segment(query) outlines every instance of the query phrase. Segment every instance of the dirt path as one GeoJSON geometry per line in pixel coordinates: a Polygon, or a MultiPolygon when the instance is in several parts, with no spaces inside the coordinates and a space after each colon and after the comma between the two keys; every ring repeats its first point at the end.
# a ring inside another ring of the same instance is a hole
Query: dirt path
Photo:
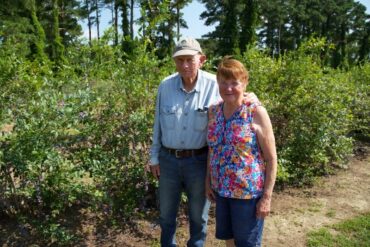
{"type": "Polygon", "coordinates": [[[291,246],[298,247],[305,246],[305,239],[306,233],[313,229],[319,228],[325,225],[330,225],[345,219],[351,218],[364,212],[370,211],[370,157],[361,160],[353,159],[350,164],[348,170],[340,171],[337,175],[322,179],[312,188],[303,190],[289,190],[282,193],[276,194],[273,203],[273,214],[266,222],[264,240],[264,246],[271,246],[275,247],[282,246],[286,247],[291,246]]]}

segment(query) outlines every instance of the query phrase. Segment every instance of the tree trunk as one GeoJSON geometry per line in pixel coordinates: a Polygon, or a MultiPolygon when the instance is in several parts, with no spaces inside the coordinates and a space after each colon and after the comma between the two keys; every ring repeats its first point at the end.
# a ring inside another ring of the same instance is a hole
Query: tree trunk
{"type": "Polygon", "coordinates": [[[52,0],[53,6],[52,5],[53,10],[53,34],[52,53],[52,57],[53,61],[57,64],[59,64],[65,61],[64,54],[64,47],[61,41],[61,39],[59,31],[59,9],[58,0],[52,0]]]}
{"type": "Polygon", "coordinates": [[[133,27],[134,19],[134,2],[135,4],[134,0],[131,0],[130,5],[130,36],[133,41],[134,35],[134,31],[133,27]]]}
{"type": "Polygon", "coordinates": [[[95,0],[96,14],[96,18],[97,34],[97,39],[100,40],[100,28],[99,13],[99,9],[98,0],[95,0]]]}
{"type": "Polygon", "coordinates": [[[181,40],[180,39],[180,11],[179,4],[177,4],[176,7],[176,14],[177,30],[177,35],[176,33],[177,41],[181,40]]]}
{"type": "Polygon", "coordinates": [[[242,26],[240,42],[239,47],[242,53],[246,50],[247,46],[253,44],[256,39],[255,29],[257,24],[257,2],[254,0],[247,0],[245,4],[245,8],[241,15],[241,26],[242,26]]]}
{"type": "Polygon", "coordinates": [[[114,28],[115,36],[114,45],[117,46],[118,44],[118,5],[117,0],[114,0],[114,28]]]}
{"type": "Polygon", "coordinates": [[[47,59],[47,57],[44,50],[46,38],[44,30],[39,21],[37,16],[36,9],[36,5],[35,0],[31,0],[30,7],[32,23],[35,28],[35,36],[37,37],[34,44],[35,44],[36,50],[35,58],[40,60],[43,61],[47,59]]]}
{"type": "Polygon", "coordinates": [[[123,37],[129,35],[129,28],[128,17],[127,0],[122,0],[122,29],[123,37]]]}
{"type": "Polygon", "coordinates": [[[342,23],[340,31],[341,35],[340,36],[340,42],[341,60],[340,59],[342,67],[347,67],[348,63],[347,45],[347,34],[346,29],[347,31],[346,24],[342,23]]]}
{"type": "Polygon", "coordinates": [[[90,14],[90,4],[89,0],[85,0],[85,2],[87,10],[88,15],[87,18],[88,23],[86,24],[88,24],[89,40],[89,46],[91,46],[91,41],[92,39],[91,34],[92,24],[90,14]]]}

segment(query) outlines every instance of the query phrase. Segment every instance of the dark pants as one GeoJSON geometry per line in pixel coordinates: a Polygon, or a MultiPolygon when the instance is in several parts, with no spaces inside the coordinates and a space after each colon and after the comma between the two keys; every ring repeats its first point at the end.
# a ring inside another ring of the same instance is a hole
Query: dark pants
{"type": "Polygon", "coordinates": [[[188,197],[188,205],[190,232],[190,238],[187,243],[187,246],[197,247],[204,246],[206,237],[208,214],[210,203],[205,196],[205,179],[206,171],[207,153],[187,158],[178,159],[173,155],[162,149],[159,156],[160,168],[159,194],[160,200],[160,223],[162,231],[161,234],[161,246],[165,247],[170,246],[176,246],[176,241],[175,237],[176,229],[176,219],[183,189],[188,197]]]}
{"type": "Polygon", "coordinates": [[[263,231],[264,220],[256,217],[256,206],[260,198],[250,199],[237,199],[221,197],[217,195],[216,202],[216,238],[224,240],[233,239],[237,247],[257,247],[261,246],[262,235],[263,231]]]}

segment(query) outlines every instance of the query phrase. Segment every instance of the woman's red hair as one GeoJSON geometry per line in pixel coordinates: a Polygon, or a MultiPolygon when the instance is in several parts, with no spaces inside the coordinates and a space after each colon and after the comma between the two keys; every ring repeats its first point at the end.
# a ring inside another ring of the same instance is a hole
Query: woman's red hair
{"type": "Polygon", "coordinates": [[[248,83],[249,75],[248,71],[247,70],[243,64],[239,61],[230,57],[231,56],[227,56],[222,59],[218,66],[217,73],[217,79],[218,81],[221,77],[225,79],[231,79],[238,80],[243,83],[248,83]]]}

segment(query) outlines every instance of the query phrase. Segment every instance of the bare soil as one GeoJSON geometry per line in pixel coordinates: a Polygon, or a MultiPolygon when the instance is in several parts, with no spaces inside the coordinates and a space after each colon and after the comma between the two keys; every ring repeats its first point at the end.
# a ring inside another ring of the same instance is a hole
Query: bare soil
{"type": "MultiPolygon", "coordinates": [[[[369,147],[361,147],[356,157],[352,158],[346,168],[338,171],[336,175],[321,178],[310,188],[287,188],[280,192],[274,192],[271,215],[266,218],[264,231],[263,246],[269,247],[290,246],[298,247],[305,246],[306,235],[309,231],[347,219],[352,218],[363,213],[370,211],[370,164],[369,147]]],[[[71,223],[71,226],[77,234],[83,237],[76,246],[121,246],[136,247],[159,246],[160,229],[156,221],[157,214],[153,213],[144,220],[134,220],[134,223],[117,222],[116,226],[111,225],[109,220],[104,219],[104,215],[97,215],[91,212],[80,210],[78,218],[78,224],[71,223]]],[[[25,226],[21,226],[10,219],[0,216],[0,246],[41,246],[32,237],[32,230],[25,226]]],[[[179,246],[186,246],[188,235],[188,227],[186,214],[181,213],[179,217],[177,236],[179,246]]],[[[212,247],[225,246],[223,242],[214,238],[215,227],[214,210],[214,205],[210,212],[209,228],[206,247],[212,247]]],[[[72,216],[68,221],[77,220],[72,216]]],[[[50,246],[58,245],[55,243],[50,246]]]]}

